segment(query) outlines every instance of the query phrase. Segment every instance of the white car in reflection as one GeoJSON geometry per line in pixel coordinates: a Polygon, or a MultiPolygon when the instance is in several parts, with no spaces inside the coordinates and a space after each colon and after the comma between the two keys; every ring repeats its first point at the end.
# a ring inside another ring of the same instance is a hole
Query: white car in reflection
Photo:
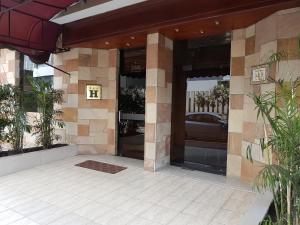
{"type": "Polygon", "coordinates": [[[186,140],[193,140],[211,142],[227,142],[228,130],[228,123],[220,114],[211,112],[197,112],[195,113],[190,113],[186,115],[185,127],[186,135],[186,140]]]}

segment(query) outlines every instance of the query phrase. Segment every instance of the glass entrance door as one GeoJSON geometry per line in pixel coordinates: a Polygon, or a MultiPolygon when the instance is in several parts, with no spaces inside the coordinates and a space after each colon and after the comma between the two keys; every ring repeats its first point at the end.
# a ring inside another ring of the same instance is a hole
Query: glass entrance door
{"type": "Polygon", "coordinates": [[[145,49],[137,49],[133,50],[125,50],[121,51],[121,57],[120,64],[121,62],[119,89],[119,132],[118,153],[121,156],[139,159],[144,159],[144,143],[145,121],[145,66],[146,62],[145,49]]]}
{"type": "Polygon", "coordinates": [[[171,156],[171,163],[185,168],[199,170],[207,172],[226,175],[227,152],[228,122],[228,103],[230,71],[230,51],[231,47],[230,42],[230,32],[222,35],[213,37],[206,37],[191,40],[175,41],[174,48],[174,69],[172,85],[173,89],[172,96],[172,117],[171,156]]]}

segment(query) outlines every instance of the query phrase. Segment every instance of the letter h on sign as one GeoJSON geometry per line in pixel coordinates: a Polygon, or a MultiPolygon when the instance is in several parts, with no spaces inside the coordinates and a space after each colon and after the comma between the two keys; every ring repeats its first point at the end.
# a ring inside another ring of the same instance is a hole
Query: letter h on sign
{"type": "Polygon", "coordinates": [[[86,97],[88,100],[101,99],[101,94],[102,96],[101,89],[101,85],[87,85],[86,88],[86,97]]]}

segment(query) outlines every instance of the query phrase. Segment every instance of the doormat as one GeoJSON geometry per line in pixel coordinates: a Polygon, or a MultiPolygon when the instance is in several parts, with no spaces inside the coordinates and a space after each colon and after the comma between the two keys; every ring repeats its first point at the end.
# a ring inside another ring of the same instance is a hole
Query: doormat
{"type": "Polygon", "coordinates": [[[107,173],[114,174],[115,174],[128,168],[120,166],[119,166],[111,164],[100,162],[95,161],[91,160],[87,160],[87,161],[74,165],[76,166],[84,168],[90,169],[107,173]]]}

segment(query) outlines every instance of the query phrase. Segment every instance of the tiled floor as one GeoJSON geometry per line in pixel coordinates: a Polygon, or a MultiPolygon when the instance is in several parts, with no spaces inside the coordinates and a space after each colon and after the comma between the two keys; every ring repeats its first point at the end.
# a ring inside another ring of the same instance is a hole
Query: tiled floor
{"type": "Polygon", "coordinates": [[[175,167],[168,167],[156,173],[144,172],[142,161],[124,158],[105,156],[76,156],[76,157],[6,176],[0,178],[0,225],[8,224],[23,225],[43,225],[47,224],[56,225],[66,224],[71,225],[161,225],[165,224],[176,225],[238,225],[240,220],[253,202],[257,194],[247,191],[244,186],[234,187],[226,182],[226,178],[194,171],[190,171],[175,167]],[[86,160],[95,160],[127,167],[127,169],[115,174],[104,173],[74,166],[76,164],[86,160]]]}

